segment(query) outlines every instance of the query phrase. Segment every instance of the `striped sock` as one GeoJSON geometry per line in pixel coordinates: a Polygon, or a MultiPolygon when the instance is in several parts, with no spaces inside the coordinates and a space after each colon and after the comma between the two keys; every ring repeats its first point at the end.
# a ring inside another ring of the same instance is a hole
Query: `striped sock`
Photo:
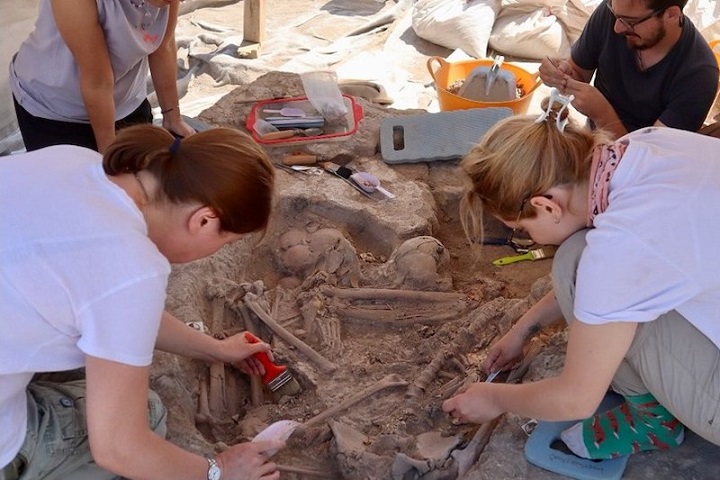
{"type": "Polygon", "coordinates": [[[657,402],[651,393],[626,397],[626,402],[612,409],[579,422],[561,433],[561,438],[572,452],[583,458],[596,459],[609,459],[649,450],[666,450],[680,445],[684,439],[684,427],[670,412],[657,402]]]}

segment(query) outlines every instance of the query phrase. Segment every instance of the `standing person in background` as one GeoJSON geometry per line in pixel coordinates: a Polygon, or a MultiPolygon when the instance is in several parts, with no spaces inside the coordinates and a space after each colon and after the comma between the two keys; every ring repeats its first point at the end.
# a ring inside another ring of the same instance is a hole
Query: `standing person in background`
{"type": "Polygon", "coordinates": [[[189,327],[164,310],[170,263],[183,263],[203,258],[250,233],[265,230],[273,207],[274,170],[265,152],[246,135],[233,129],[211,129],[182,140],[154,125],[139,125],[121,130],[102,158],[98,153],[78,146],[62,145],[0,158],[0,342],[0,480],[43,480],[114,479],[119,476],[140,480],[278,480],[279,472],[269,458],[285,444],[281,442],[240,443],[208,458],[184,450],[164,440],[166,412],[158,396],[149,390],[150,367],[154,348],[204,361],[230,363],[249,374],[264,374],[263,366],[253,355],[271,348],[265,343],[248,343],[243,332],[220,340],[189,327]],[[68,381],[37,381],[33,375],[40,372],[62,372],[85,367],[85,378],[68,381]]]}
{"type": "Polygon", "coordinates": [[[72,144],[104,152],[113,139],[117,129],[127,125],[152,122],[152,112],[147,97],[147,79],[150,72],[163,117],[162,126],[180,138],[192,135],[195,131],[181,118],[177,88],[177,54],[174,36],[180,0],[41,0],[38,18],[34,30],[21,46],[10,63],[9,73],[19,127],[27,150],[31,151],[51,145],[72,144]]]}
{"type": "Polygon", "coordinates": [[[522,352],[524,341],[543,327],[564,318],[569,327],[564,367],[558,376],[521,384],[476,383],[443,403],[444,410],[463,420],[482,424],[506,412],[547,421],[581,420],[560,436],[577,456],[594,459],[608,459],[641,451],[670,449],[684,441],[684,426],[720,446],[720,422],[716,421],[720,405],[720,328],[717,318],[720,307],[720,258],[703,254],[707,238],[720,236],[720,221],[707,210],[720,204],[720,139],[664,127],[646,127],[612,142],[604,131],[581,128],[566,122],[558,105],[549,105],[547,117],[514,116],[495,125],[460,163],[471,184],[460,205],[464,229],[472,241],[482,240],[482,213],[494,216],[516,232],[523,229],[539,244],[560,245],[552,262],[553,290],[531,307],[489,351],[483,366],[489,373],[510,367],[522,352]],[[609,387],[624,396],[625,402],[610,410],[594,415],[609,387]]]}
{"type": "Polygon", "coordinates": [[[541,78],[546,85],[557,88],[565,95],[574,95],[573,106],[588,118],[592,126],[608,131],[616,138],[640,128],[648,126],[665,126],[697,132],[702,126],[715,98],[718,86],[718,66],[712,50],[693,24],[682,12],[687,0],[605,0],[592,14],[581,35],[572,47],[571,58],[559,61],[545,59],[539,69],[541,78]],[[594,74],[594,85],[589,84],[594,74]]]}

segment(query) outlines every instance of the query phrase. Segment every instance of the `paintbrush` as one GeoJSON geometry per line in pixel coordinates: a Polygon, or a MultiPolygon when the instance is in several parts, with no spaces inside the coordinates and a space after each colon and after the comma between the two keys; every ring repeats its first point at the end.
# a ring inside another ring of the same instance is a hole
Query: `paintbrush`
{"type": "Polygon", "coordinates": [[[540,248],[534,249],[522,254],[502,257],[492,262],[495,265],[501,266],[521,261],[526,261],[528,260],[533,261],[546,258],[553,258],[556,248],[557,247],[549,246],[545,246],[540,248]]]}
{"type": "MultiPolygon", "coordinates": [[[[260,352],[253,355],[264,367],[265,373],[262,377],[262,382],[273,394],[277,398],[284,396],[296,396],[301,390],[299,383],[295,380],[286,366],[280,366],[273,363],[267,353],[260,352]]],[[[245,337],[248,343],[259,343],[261,340],[249,332],[245,332],[245,337]]]]}
{"type": "Polygon", "coordinates": [[[549,56],[546,55],[546,58],[549,62],[555,69],[560,70],[559,64],[549,56]]]}

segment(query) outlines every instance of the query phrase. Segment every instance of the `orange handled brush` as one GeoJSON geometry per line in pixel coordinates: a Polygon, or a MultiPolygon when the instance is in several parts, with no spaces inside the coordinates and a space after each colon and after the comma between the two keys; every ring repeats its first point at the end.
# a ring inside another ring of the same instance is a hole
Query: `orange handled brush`
{"type": "MultiPolygon", "coordinates": [[[[300,392],[301,388],[297,381],[295,380],[286,366],[275,365],[266,352],[260,352],[253,355],[264,367],[265,373],[262,377],[262,381],[273,394],[278,398],[285,395],[293,396],[300,392]]],[[[245,337],[249,344],[259,343],[261,340],[249,332],[245,332],[245,337]]]]}

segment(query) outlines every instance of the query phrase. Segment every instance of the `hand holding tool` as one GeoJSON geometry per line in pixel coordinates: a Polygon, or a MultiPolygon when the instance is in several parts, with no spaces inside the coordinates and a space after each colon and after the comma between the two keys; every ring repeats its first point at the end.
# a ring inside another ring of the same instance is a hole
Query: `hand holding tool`
{"type": "Polygon", "coordinates": [[[291,420],[281,420],[273,423],[257,434],[252,440],[252,442],[271,441],[275,441],[277,440],[284,441],[288,440],[296,428],[301,425],[299,422],[291,420]]]}
{"type": "MultiPolygon", "coordinates": [[[[275,396],[279,398],[284,395],[293,396],[297,394],[301,391],[301,387],[288,370],[286,366],[278,366],[273,363],[267,353],[260,352],[253,355],[264,366],[265,372],[261,380],[275,396]]],[[[259,343],[261,340],[249,332],[245,332],[245,337],[248,343],[259,343]]]]}
{"type": "Polygon", "coordinates": [[[556,69],[560,70],[559,64],[549,56],[546,55],[546,58],[552,66],[556,69]]]}

